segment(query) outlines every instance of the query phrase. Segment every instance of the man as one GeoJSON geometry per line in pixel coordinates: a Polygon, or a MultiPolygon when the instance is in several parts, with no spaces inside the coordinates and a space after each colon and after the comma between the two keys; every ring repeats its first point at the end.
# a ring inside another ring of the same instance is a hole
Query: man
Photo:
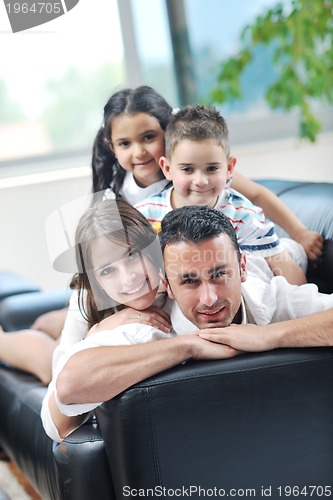
{"type": "Polygon", "coordinates": [[[87,402],[92,403],[109,400],[135,383],[189,359],[226,359],[246,350],[263,350],[279,347],[333,345],[333,310],[322,313],[323,323],[331,327],[320,330],[312,328],[312,316],[307,324],[302,322],[304,318],[268,326],[269,324],[333,308],[333,296],[319,293],[314,285],[294,286],[288,284],[284,278],[275,276],[269,285],[254,277],[246,278],[246,258],[240,252],[233,228],[227,218],[220,212],[205,206],[181,208],[169,213],[162,221],[161,243],[164,254],[165,283],[168,293],[178,303],[170,315],[175,318],[178,306],[186,317],[180,325],[174,324],[176,332],[188,334],[138,345],[101,347],[81,351],[72,356],[59,375],[56,384],[57,392],[50,400],[50,412],[61,439],[82,423],[84,416],[80,415],[71,417],[62,414],[59,410],[73,416],[71,406],[87,402]],[[261,334],[265,324],[265,335],[261,334]]]}
{"type": "MultiPolygon", "coordinates": [[[[253,275],[246,276],[246,256],[240,254],[236,238],[230,224],[215,210],[204,207],[188,207],[169,213],[162,221],[161,244],[164,257],[166,278],[164,283],[170,296],[175,299],[174,306],[175,311],[179,307],[187,318],[201,330],[197,333],[201,338],[219,343],[241,351],[261,351],[284,347],[324,346],[333,344],[333,316],[332,312],[333,296],[319,293],[317,287],[311,283],[301,287],[290,285],[283,277],[275,277],[268,283],[253,275]]],[[[190,323],[180,325],[174,324],[177,332],[189,331],[190,323]]]]}

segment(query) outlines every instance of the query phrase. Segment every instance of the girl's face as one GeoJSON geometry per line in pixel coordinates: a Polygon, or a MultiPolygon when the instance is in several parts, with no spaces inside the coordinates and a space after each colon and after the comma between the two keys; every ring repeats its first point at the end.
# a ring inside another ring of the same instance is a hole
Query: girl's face
{"type": "Polygon", "coordinates": [[[124,113],[115,117],[112,121],[111,127],[112,143],[112,148],[122,168],[132,173],[138,185],[145,188],[163,178],[163,174],[159,166],[159,159],[164,153],[164,132],[156,118],[146,113],[139,113],[132,115],[128,115],[124,113]]]}
{"type": "Polygon", "coordinates": [[[152,305],[155,299],[159,284],[159,276],[158,271],[150,260],[133,248],[127,248],[109,240],[106,236],[102,236],[92,241],[91,254],[91,259],[95,277],[98,283],[110,298],[119,303],[139,310],[143,310],[152,305]]]}

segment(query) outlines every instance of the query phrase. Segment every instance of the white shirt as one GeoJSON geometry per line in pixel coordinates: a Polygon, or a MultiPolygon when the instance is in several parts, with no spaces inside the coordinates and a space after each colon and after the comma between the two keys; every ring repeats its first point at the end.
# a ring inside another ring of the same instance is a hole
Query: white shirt
{"type": "MultiPolygon", "coordinates": [[[[292,285],[282,276],[273,277],[269,283],[266,282],[255,276],[250,275],[246,281],[241,284],[242,297],[243,301],[241,305],[242,309],[242,323],[246,323],[255,324],[261,326],[301,317],[333,308],[333,294],[323,294],[318,291],[318,287],[314,284],[292,285]]],[[[173,302],[171,309],[170,316],[173,327],[177,334],[183,334],[195,331],[197,327],[183,316],[177,303],[173,302]]]]}
{"type": "MultiPolygon", "coordinates": [[[[52,361],[52,372],[54,373],[58,364],[62,359],[64,355],[72,346],[77,344],[78,342],[86,337],[88,332],[88,324],[80,312],[78,305],[78,291],[74,290],[71,295],[69,302],[68,310],[58,346],[54,350],[52,361]]],[[[83,291],[83,301],[86,302],[86,295],[83,291]]]]}
{"type": "MultiPolygon", "coordinates": [[[[61,441],[60,437],[49,412],[48,402],[51,394],[55,388],[55,376],[66,363],[70,356],[65,357],[65,353],[69,352],[72,347],[81,345],[81,340],[85,338],[88,332],[88,326],[87,322],[83,317],[78,307],[78,291],[73,291],[69,304],[69,309],[61,336],[59,345],[56,348],[53,355],[52,367],[53,377],[42,405],[41,416],[45,430],[50,437],[56,441],[61,441]]],[[[120,190],[120,195],[133,206],[148,197],[156,194],[163,190],[169,182],[167,179],[162,179],[144,188],[137,185],[132,173],[126,172],[123,184],[120,190]]],[[[111,187],[105,191],[104,196],[107,200],[116,198],[111,187]]],[[[139,334],[136,344],[148,340],[144,340],[144,335],[139,334]]],[[[121,331],[117,336],[119,343],[115,345],[121,345],[121,331]]],[[[87,342],[82,346],[90,347],[94,347],[87,342]]],[[[126,332],[130,332],[129,325],[126,326],[126,332]]],[[[123,331],[124,335],[123,339],[128,338],[123,331]]],[[[86,300],[83,295],[83,302],[86,300]]],[[[156,334],[151,333],[152,337],[156,334]]]]}
{"type": "MultiPolygon", "coordinates": [[[[119,192],[122,198],[124,199],[133,206],[148,197],[153,196],[157,194],[163,190],[170,181],[164,178],[146,187],[142,187],[138,186],[132,173],[130,172],[126,172],[124,180],[119,192]]],[[[112,186],[105,191],[104,197],[107,199],[114,199],[115,197],[112,186]]]]}
{"type": "MultiPolygon", "coordinates": [[[[58,374],[72,356],[81,351],[91,348],[102,346],[114,346],[140,344],[158,340],[171,338],[175,336],[176,332],[166,333],[153,327],[139,323],[133,323],[131,324],[121,325],[111,330],[105,330],[94,333],[90,335],[85,339],[78,343],[69,350],[64,357],[61,363],[58,364],[57,371],[54,378],[57,379],[58,374]]],[[[83,414],[93,410],[97,407],[102,404],[102,402],[82,404],[75,404],[65,405],[61,403],[57,397],[56,387],[55,389],[56,399],[58,407],[62,413],[68,416],[73,416],[83,414]]]]}
{"type": "MultiPolygon", "coordinates": [[[[246,281],[241,284],[243,300],[242,307],[243,322],[261,325],[265,325],[295,318],[333,308],[333,294],[320,294],[316,285],[308,284],[300,286],[289,284],[283,276],[275,277],[268,283],[254,276],[250,275],[246,281]]],[[[55,382],[57,375],[72,355],[82,350],[103,345],[127,345],[158,340],[162,338],[169,338],[175,335],[174,333],[167,334],[161,331],[143,324],[127,324],[108,331],[99,332],[92,335],[71,347],[56,368],[56,373],[48,389],[48,393],[43,402],[42,417],[44,427],[48,435],[56,441],[61,441],[48,409],[48,396],[55,388],[55,382]]],[[[173,302],[170,315],[173,327],[178,335],[194,332],[198,328],[184,317],[177,304],[173,302]]],[[[56,396],[58,406],[63,413],[70,416],[77,415],[88,412],[100,405],[100,403],[62,405],[56,396]]]]}
{"type": "MultiPolygon", "coordinates": [[[[56,381],[58,375],[69,359],[73,355],[81,350],[102,345],[127,345],[141,343],[164,338],[168,338],[175,333],[168,334],[144,324],[131,324],[121,325],[112,330],[101,331],[91,335],[86,338],[88,331],[88,324],[80,312],[78,305],[78,291],[74,290],[70,299],[69,308],[59,344],[56,348],[53,355],[52,371],[53,375],[42,404],[41,415],[42,420],[45,431],[54,441],[61,442],[62,440],[54,423],[49,410],[49,400],[52,393],[56,391],[56,381]]],[[[85,413],[96,407],[102,403],[97,403],[94,405],[68,405],[69,415],[85,413]]],[[[162,308],[169,314],[172,302],[168,299],[162,308]]],[[[65,414],[66,405],[63,405],[57,400],[58,405],[65,414]]],[[[85,292],[82,298],[84,303],[86,299],[85,292]]],[[[158,305],[159,298],[154,302],[158,305]]]]}

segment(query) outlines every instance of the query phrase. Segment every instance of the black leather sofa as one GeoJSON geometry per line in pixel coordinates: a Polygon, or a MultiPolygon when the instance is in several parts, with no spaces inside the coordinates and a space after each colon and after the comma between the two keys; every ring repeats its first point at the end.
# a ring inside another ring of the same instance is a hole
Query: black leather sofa
{"type": "MultiPolygon", "coordinates": [[[[97,420],[93,419],[76,431],[60,445],[53,444],[43,431],[39,416],[42,399],[46,389],[34,377],[9,367],[0,366],[0,445],[22,470],[44,499],[90,500],[119,499],[146,496],[153,498],[176,496],[198,498],[205,496],[233,496],[237,498],[248,496],[283,498],[308,495],[317,498],[333,495],[333,393],[332,389],[333,349],[321,347],[308,349],[283,349],[270,352],[244,355],[227,361],[193,362],[175,367],[132,387],[96,410],[97,420]]],[[[308,227],[321,232],[326,239],[324,255],[315,267],[309,266],[308,280],[317,283],[323,293],[333,293],[333,185],[270,180],[261,182],[278,194],[308,227]]],[[[9,331],[29,325],[37,315],[49,309],[62,307],[67,299],[67,292],[40,292],[32,285],[25,283],[20,289],[20,279],[13,285],[10,273],[0,273],[0,322],[9,331]]]]}

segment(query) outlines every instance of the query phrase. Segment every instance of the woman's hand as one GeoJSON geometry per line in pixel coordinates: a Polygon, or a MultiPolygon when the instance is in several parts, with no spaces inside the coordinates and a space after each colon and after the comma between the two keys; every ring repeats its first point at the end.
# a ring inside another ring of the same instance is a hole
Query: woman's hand
{"type": "Polygon", "coordinates": [[[123,309],[115,314],[104,319],[99,323],[93,326],[90,330],[87,336],[102,330],[109,330],[124,324],[137,323],[142,323],[156,328],[166,333],[169,333],[171,329],[170,324],[170,317],[164,310],[157,306],[152,306],[142,311],[139,311],[129,307],[123,309]]]}

